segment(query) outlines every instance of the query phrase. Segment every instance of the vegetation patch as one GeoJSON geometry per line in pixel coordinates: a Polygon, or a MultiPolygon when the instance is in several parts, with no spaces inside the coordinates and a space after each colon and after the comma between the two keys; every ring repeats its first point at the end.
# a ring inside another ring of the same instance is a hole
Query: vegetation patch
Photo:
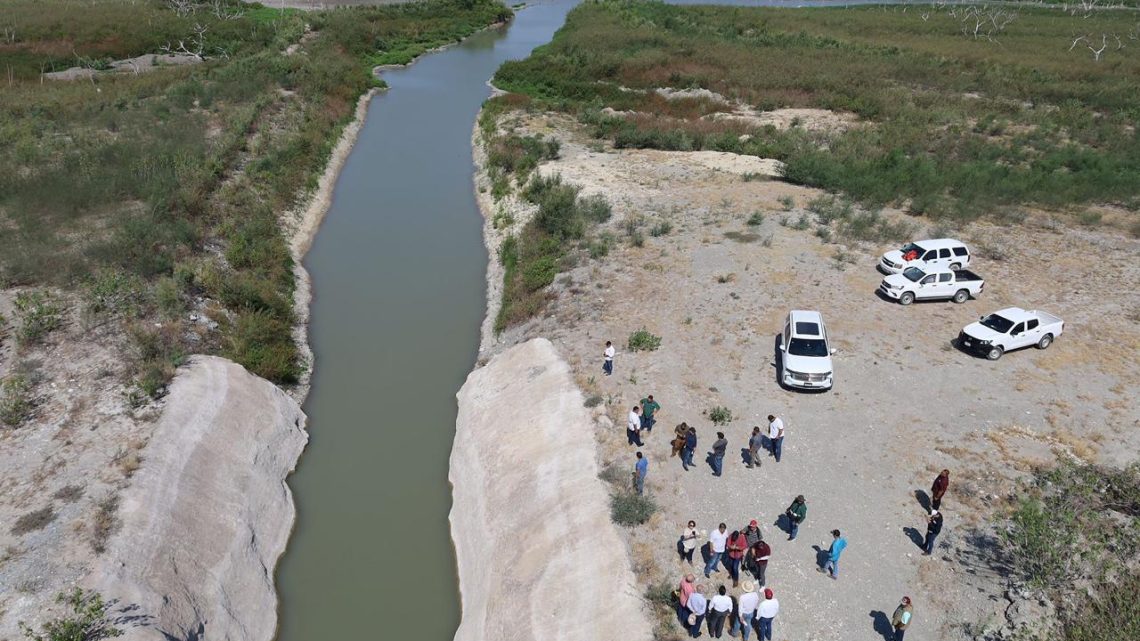
{"type": "Polygon", "coordinates": [[[42,529],[54,521],[57,515],[51,505],[25,514],[17,519],[10,530],[11,534],[18,536],[42,529]]]}
{"type": "MultiPolygon", "coordinates": [[[[785,180],[844,194],[870,208],[891,203],[916,213],[962,220],[999,215],[1003,207],[1027,202],[1052,209],[1111,202],[1134,211],[1140,203],[1140,140],[1134,127],[1140,100],[1131,80],[1140,72],[1140,60],[1133,47],[1108,46],[1097,55],[1101,40],[1136,29],[1132,11],[1062,11],[1055,8],[931,5],[909,12],[903,7],[871,7],[792,9],[668,5],[659,2],[600,0],[578,6],[552,41],[525,60],[508,62],[496,73],[495,84],[542,108],[572,113],[615,146],[680,150],[711,149],[782,160],[785,180]],[[860,124],[844,129],[760,126],[738,119],[714,119],[712,105],[684,109],[644,98],[662,87],[705,89],[760,109],[816,108],[857,114],[860,124]]],[[[849,234],[875,239],[894,234],[879,217],[865,216],[852,222],[849,234]]]]}
{"type": "Polygon", "coordinates": [[[611,497],[611,519],[619,525],[630,527],[643,524],[656,512],[657,506],[653,499],[646,495],[641,495],[627,491],[617,491],[611,497]]]}
{"type": "Polygon", "coordinates": [[[31,641],[94,641],[121,636],[123,632],[114,623],[108,612],[108,606],[99,593],[75,587],[71,592],[57,594],[56,601],[67,606],[69,612],[62,617],[45,623],[38,632],[21,621],[20,626],[25,638],[31,641]]]}
{"type": "Polygon", "coordinates": [[[711,422],[716,425],[724,425],[732,421],[733,417],[731,410],[726,407],[720,406],[714,406],[706,412],[711,422]]]}
{"type": "Polygon", "coordinates": [[[654,351],[658,349],[662,342],[662,338],[649,332],[646,328],[641,328],[630,335],[627,345],[630,352],[642,351],[654,351]]]}

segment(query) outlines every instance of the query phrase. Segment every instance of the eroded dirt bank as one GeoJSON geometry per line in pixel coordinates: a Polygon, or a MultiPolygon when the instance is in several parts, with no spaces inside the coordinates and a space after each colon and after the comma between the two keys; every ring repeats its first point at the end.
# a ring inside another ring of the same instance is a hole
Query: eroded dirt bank
{"type": "Polygon", "coordinates": [[[617,635],[631,641],[651,639],[650,626],[643,613],[638,588],[615,526],[609,520],[606,493],[599,478],[592,436],[593,420],[568,366],[548,340],[537,338],[509,349],[472,373],[458,395],[459,410],[449,475],[455,500],[450,517],[458,562],[463,616],[455,641],[520,640],[596,641],[617,635]]]}

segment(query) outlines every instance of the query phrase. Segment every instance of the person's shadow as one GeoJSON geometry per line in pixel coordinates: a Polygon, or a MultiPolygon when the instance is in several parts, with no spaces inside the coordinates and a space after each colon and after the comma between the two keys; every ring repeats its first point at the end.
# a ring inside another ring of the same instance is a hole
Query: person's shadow
{"type": "Polygon", "coordinates": [[[925,541],[923,534],[915,528],[911,527],[904,527],[903,531],[913,543],[921,549],[925,541]]]}
{"type": "Polygon", "coordinates": [[[816,561],[817,565],[821,570],[825,567],[830,555],[828,549],[825,549],[818,545],[811,546],[816,553],[816,561]]]}
{"type": "Polygon", "coordinates": [[[931,510],[931,500],[928,494],[923,489],[917,489],[914,494],[919,503],[928,514],[931,510]]]}
{"type": "Polygon", "coordinates": [[[873,625],[875,632],[882,636],[887,641],[893,641],[894,637],[894,629],[886,612],[874,610],[868,614],[873,620],[873,625]]]}
{"type": "Polygon", "coordinates": [[[751,461],[750,450],[746,446],[745,448],[741,448],[740,452],[741,456],[741,460],[744,465],[748,465],[751,461]]]}

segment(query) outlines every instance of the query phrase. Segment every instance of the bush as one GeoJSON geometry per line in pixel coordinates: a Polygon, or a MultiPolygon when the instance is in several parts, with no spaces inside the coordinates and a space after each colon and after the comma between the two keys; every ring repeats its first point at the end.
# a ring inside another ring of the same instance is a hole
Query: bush
{"type": "Polygon", "coordinates": [[[670,234],[673,228],[671,223],[667,221],[663,221],[650,228],[650,235],[654,237],[661,237],[670,234]]]}
{"type": "Polygon", "coordinates": [[[290,322],[260,311],[251,311],[240,314],[230,335],[225,354],[257,375],[277,383],[296,383],[303,371],[296,345],[292,339],[292,326],[290,322]]]}
{"type": "Polygon", "coordinates": [[[645,327],[632,333],[628,340],[628,349],[633,352],[640,351],[656,351],[660,346],[662,341],[661,337],[650,333],[645,327]]]}
{"type": "Polygon", "coordinates": [[[639,495],[635,493],[619,491],[611,496],[611,518],[617,524],[625,526],[634,526],[644,524],[657,511],[657,505],[652,499],[645,495],[639,495]]]}
{"type": "Polygon", "coordinates": [[[69,593],[59,593],[56,598],[57,602],[67,605],[70,610],[69,615],[44,624],[39,633],[21,622],[20,626],[26,638],[32,641],[92,641],[121,636],[123,632],[114,625],[107,612],[108,608],[102,597],[97,592],[89,591],[77,587],[69,593]]]}
{"type": "Polygon", "coordinates": [[[714,425],[724,425],[732,421],[733,417],[732,413],[728,408],[721,406],[716,406],[707,411],[709,419],[714,425]]]}
{"type": "Polygon", "coordinates": [[[763,224],[765,218],[762,212],[757,211],[752,213],[746,221],[747,226],[759,226],[763,224]]]}
{"type": "Polygon", "coordinates": [[[17,314],[20,320],[20,324],[16,334],[20,343],[26,345],[39,343],[51,332],[61,327],[63,309],[51,296],[39,291],[26,291],[18,293],[14,302],[17,314]]]}
{"type": "Polygon", "coordinates": [[[0,424],[9,427],[17,427],[31,417],[34,405],[31,395],[31,383],[25,376],[14,374],[3,380],[0,386],[0,424]]]}
{"type": "Polygon", "coordinates": [[[604,398],[602,396],[594,394],[584,400],[584,406],[587,408],[592,408],[596,407],[604,402],[604,398]]]}

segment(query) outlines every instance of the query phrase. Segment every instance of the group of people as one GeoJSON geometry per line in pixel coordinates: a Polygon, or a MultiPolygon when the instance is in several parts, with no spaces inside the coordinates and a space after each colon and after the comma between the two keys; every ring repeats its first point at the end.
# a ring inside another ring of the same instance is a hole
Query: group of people
{"type": "MultiPolygon", "coordinates": [[[[676,544],[679,559],[692,567],[696,550],[701,547],[704,577],[709,579],[723,567],[734,587],[743,590],[739,596],[731,596],[723,583],[710,595],[694,574],[686,574],[675,592],[678,619],[692,637],[700,637],[703,624],[711,636],[721,638],[727,621],[731,621],[729,633],[747,640],[754,629],[759,639],[771,640],[774,620],[779,610],[779,603],[767,582],[766,572],[772,556],[772,548],[764,539],[757,520],[753,518],[745,527],[730,532],[723,522],[707,535],[707,542],[702,547],[696,521],[689,520],[676,544]],[[741,578],[742,572],[748,573],[755,581],[741,578]]],[[[767,430],[757,426],[752,429],[744,462],[746,469],[760,468],[764,453],[780,462],[786,426],[782,418],[769,414],[767,430]]],[[[949,471],[943,469],[932,485],[926,535],[921,546],[925,555],[930,555],[943,525],[941,502],[949,486],[949,471]]],[[[642,435],[652,431],[660,405],[651,394],[630,409],[627,422],[627,436],[630,446],[643,447],[642,435]]],[[[679,456],[684,471],[694,468],[693,458],[698,445],[696,428],[683,422],[675,427],[671,456],[679,456]]],[[[816,570],[838,581],[840,557],[848,545],[840,530],[835,529],[821,566],[816,570]]],[[[913,617],[913,605],[909,596],[904,596],[890,619],[893,641],[902,641],[913,617]]],[[[799,494],[786,509],[783,514],[789,541],[794,540],[807,514],[806,499],[799,494]]],[[[721,477],[729,442],[723,432],[717,432],[707,459],[714,476],[721,477]]],[[[642,451],[635,452],[634,485],[638,494],[643,494],[648,473],[648,459],[642,451]]],[[[603,366],[606,375],[612,375],[615,350],[607,340],[603,366]]]]}

